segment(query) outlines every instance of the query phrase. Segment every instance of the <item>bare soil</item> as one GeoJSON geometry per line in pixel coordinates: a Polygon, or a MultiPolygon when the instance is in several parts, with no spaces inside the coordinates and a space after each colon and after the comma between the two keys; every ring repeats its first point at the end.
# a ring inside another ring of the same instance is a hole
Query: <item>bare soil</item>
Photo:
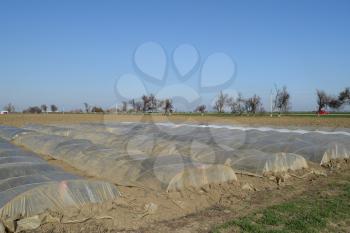
{"type": "Polygon", "coordinates": [[[164,122],[168,121],[175,122],[184,122],[204,124],[213,123],[220,124],[233,124],[257,126],[275,126],[280,127],[284,126],[295,127],[309,127],[320,128],[324,127],[331,128],[350,128],[350,117],[319,117],[315,115],[307,116],[285,116],[279,117],[259,116],[237,116],[225,115],[221,116],[211,115],[206,115],[202,116],[198,115],[177,115],[165,116],[160,114],[156,115],[128,114],[49,114],[11,114],[7,115],[0,115],[0,125],[10,125],[19,127],[29,123],[46,124],[64,123],[67,124],[87,122],[99,122],[99,123],[115,121],[116,122],[127,121],[140,122],[164,122]]]}
{"type": "Polygon", "coordinates": [[[285,182],[277,186],[273,179],[241,176],[239,182],[235,183],[209,186],[198,190],[187,190],[180,193],[160,194],[128,187],[119,187],[123,197],[110,203],[106,203],[99,207],[90,206],[80,211],[68,210],[61,214],[61,222],[48,223],[35,230],[27,232],[49,232],[56,233],[70,232],[74,233],[79,232],[126,232],[130,233],[143,232],[210,232],[216,226],[225,222],[257,211],[267,207],[305,196],[309,196],[318,193],[325,195],[331,195],[330,191],[324,188],[335,182],[349,182],[350,168],[348,164],[336,170],[327,170],[327,176],[322,175],[310,174],[306,171],[302,171],[294,177],[288,177],[285,182]],[[152,210],[146,208],[150,203],[154,203],[158,208],[152,210]],[[253,190],[246,190],[241,187],[248,183],[253,190]]]}

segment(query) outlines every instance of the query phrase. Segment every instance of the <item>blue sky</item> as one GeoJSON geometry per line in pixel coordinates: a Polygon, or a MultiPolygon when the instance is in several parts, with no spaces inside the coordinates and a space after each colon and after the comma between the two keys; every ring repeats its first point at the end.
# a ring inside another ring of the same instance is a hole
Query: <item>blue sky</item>
{"type": "MultiPolygon", "coordinates": [[[[133,60],[133,55],[137,47],[148,41],[157,42],[163,47],[169,60],[176,47],[184,43],[193,45],[199,51],[201,63],[212,53],[221,52],[225,53],[234,59],[237,70],[234,82],[225,88],[234,92],[241,91],[246,97],[255,93],[263,98],[266,110],[270,91],[275,83],[280,86],[287,85],[291,93],[293,110],[313,110],[315,106],[315,93],[316,87],[335,94],[350,84],[350,1],[345,0],[325,1],[318,0],[272,1],[141,1],[43,1],[13,1],[0,1],[0,107],[11,101],[19,110],[29,105],[54,104],[66,109],[81,108],[84,102],[105,107],[111,106],[118,102],[114,87],[117,78],[126,73],[136,73],[133,60]]],[[[215,93],[203,94],[203,102],[209,104],[215,93]]],[[[177,80],[176,73],[168,72],[169,80],[177,80]]],[[[195,84],[191,78],[186,82],[190,85],[195,84]]]]}

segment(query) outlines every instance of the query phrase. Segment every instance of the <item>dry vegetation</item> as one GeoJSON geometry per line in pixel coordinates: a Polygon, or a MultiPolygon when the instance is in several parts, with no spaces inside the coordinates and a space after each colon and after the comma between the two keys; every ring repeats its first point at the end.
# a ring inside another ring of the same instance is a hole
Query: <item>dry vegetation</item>
{"type": "Polygon", "coordinates": [[[274,117],[272,118],[268,116],[236,116],[224,115],[220,116],[214,115],[174,115],[170,116],[160,115],[125,114],[116,115],[115,114],[12,114],[8,115],[0,115],[0,124],[20,127],[26,124],[33,123],[40,124],[65,123],[98,122],[102,123],[106,121],[135,121],[152,122],[150,121],[161,122],[167,121],[176,122],[186,122],[204,124],[210,123],[225,124],[236,124],[258,126],[276,126],[280,127],[284,126],[297,127],[299,126],[320,128],[324,127],[337,128],[350,128],[350,117],[340,117],[342,116],[333,117],[302,116],[290,116],[274,117]]]}

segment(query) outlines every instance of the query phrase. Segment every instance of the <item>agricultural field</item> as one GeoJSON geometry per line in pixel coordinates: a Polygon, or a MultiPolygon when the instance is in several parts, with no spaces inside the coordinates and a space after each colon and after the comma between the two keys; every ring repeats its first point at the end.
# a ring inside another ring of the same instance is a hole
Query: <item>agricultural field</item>
{"type": "Polygon", "coordinates": [[[89,122],[102,123],[106,121],[113,121],[120,122],[124,121],[147,122],[166,122],[170,121],[175,123],[186,122],[202,124],[210,123],[225,124],[234,124],[256,126],[279,126],[302,127],[311,127],[318,128],[322,127],[331,128],[350,128],[350,114],[337,114],[318,117],[317,115],[310,113],[303,114],[299,113],[291,114],[284,116],[278,118],[275,114],[272,118],[268,115],[246,116],[237,116],[230,114],[220,114],[210,113],[203,116],[194,113],[190,114],[175,114],[168,116],[161,114],[97,114],[72,114],[66,113],[64,114],[20,114],[0,115],[0,124],[20,127],[26,124],[33,123],[45,124],[64,123],[62,124],[89,122]]]}
{"type": "Polygon", "coordinates": [[[253,233],[350,233],[350,30],[350,1],[282,1],[244,1],[240,0],[204,1],[43,1],[0,1],[0,164],[0,233],[228,233],[232,232],[253,233]]]}
{"type": "Polygon", "coordinates": [[[350,223],[349,190],[350,118],[345,117],[289,116],[276,117],[262,116],[199,115],[177,114],[169,116],[160,115],[75,114],[11,114],[0,116],[0,172],[1,176],[0,197],[2,226],[9,232],[19,231],[30,232],[270,232],[349,232],[350,223]]]}

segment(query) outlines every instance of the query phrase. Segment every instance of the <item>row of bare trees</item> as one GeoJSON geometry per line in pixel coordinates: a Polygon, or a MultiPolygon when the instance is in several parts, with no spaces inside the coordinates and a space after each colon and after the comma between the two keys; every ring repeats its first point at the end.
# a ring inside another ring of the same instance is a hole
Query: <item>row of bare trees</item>
{"type": "Polygon", "coordinates": [[[248,98],[244,98],[240,92],[236,98],[224,93],[220,91],[215,102],[213,107],[217,112],[222,113],[225,111],[225,108],[229,108],[231,113],[236,113],[240,115],[244,113],[250,114],[254,114],[254,115],[258,112],[264,112],[264,110],[262,106],[261,98],[257,95],[252,95],[254,96],[248,98]]]}
{"type": "MultiPolygon", "coordinates": [[[[238,93],[237,97],[233,97],[220,91],[214,103],[213,109],[219,113],[225,112],[225,109],[229,109],[230,112],[236,114],[241,115],[245,113],[249,115],[249,114],[253,114],[265,112],[265,111],[262,105],[261,97],[255,94],[252,97],[244,98],[242,94],[238,93]]],[[[290,94],[285,86],[280,89],[276,87],[276,93],[273,102],[273,111],[278,111],[279,115],[283,112],[288,112],[290,108],[290,94]]],[[[203,113],[207,110],[205,105],[200,105],[193,111],[203,113]]]]}
{"type": "Polygon", "coordinates": [[[116,111],[125,112],[159,112],[161,108],[163,110],[165,114],[169,114],[173,112],[174,107],[173,105],[173,101],[169,98],[162,100],[158,100],[155,95],[151,94],[149,95],[143,95],[140,100],[134,99],[132,99],[128,101],[124,101],[122,102],[122,106],[116,111]]]}
{"type": "MultiPolygon", "coordinates": [[[[48,111],[48,106],[45,104],[44,104],[39,107],[40,106],[31,106],[24,110],[23,109],[23,113],[44,113],[42,112],[47,113],[48,111]]],[[[52,104],[51,106],[50,104],[50,111],[52,112],[56,112],[58,111],[58,107],[56,105],[52,104]]]]}
{"type": "MultiPolygon", "coordinates": [[[[40,106],[31,106],[24,110],[23,109],[23,113],[38,113],[47,112],[48,108],[48,106],[44,104],[39,107],[40,106]]],[[[4,105],[4,110],[8,112],[9,113],[13,113],[17,111],[12,103],[10,103],[5,106],[4,105]]],[[[53,104],[54,105],[50,105],[50,108],[52,112],[56,112],[58,110],[57,106],[53,104]]]]}
{"type": "MultiPolygon", "coordinates": [[[[84,109],[86,113],[98,113],[118,111],[121,112],[157,112],[164,111],[165,114],[169,114],[173,112],[174,107],[172,99],[168,98],[169,99],[158,100],[155,95],[151,94],[149,95],[144,95],[139,99],[132,99],[128,101],[123,101],[121,107],[113,110],[111,109],[104,110],[103,108],[96,106],[91,106],[87,103],[84,103],[84,109]]],[[[244,114],[254,114],[265,111],[262,105],[261,97],[255,94],[253,96],[245,98],[240,92],[236,97],[230,96],[220,91],[214,103],[213,109],[218,112],[222,113],[228,110],[232,113],[241,115],[244,114]]],[[[350,88],[346,88],[337,95],[330,95],[322,90],[316,90],[317,102],[317,113],[327,108],[337,110],[346,105],[350,105],[350,88]]],[[[272,111],[276,112],[280,115],[289,111],[291,107],[291,97],[286,86],[279,88],[275,87],[275,94],[272,100],[272,111]]],[[[22,112],[27,113],[37,113],[48,112],[48,108],[53,112],[58,112],[58,107],[53,104],[49,106],[44,104],[39,107],[35,106],[29,107],[22,112]]],[[[9,103],[4,108],[4,110],[10,113],[15,112],[15,108],[13,104],[9,103]]],[[[199,112],[203,114],[207,109],[206,105],[203,104],[196,107],[195,112],[199,112]]],[[[70,112],[79,113],[85,112],[81,109],[77,109],[70,112]]]]}
{"type": "MultiPolygon", "coordinates": [[[[258,95],[254,95],[248,98],[244,98],[240,92],[236,98],[235,98],[225,94],[221,91],[218,95],[213,107],[216,111],[220,113],[224,112],[224,109],[228,107],[232,113],[236,113],[241,114],[245,113],[254,115],[258,112],[264,112],[264,108],[262,106],[261,99],[258,95]]],[[[330,108],[334,110],[338,110],[346,105],[350,105],[350,88],[346,88],[336,96],[327,94],[325,91],[319,90],[316,91],[317,99],[317,112],[319,113],[326,108],[330,108]]],[[[275,89],[275,95],[272,101],[272,111],[276,112],[280,115],[287,112],[291,109],[291,97],[288,91],[286,86],[275,89]]],[[[206,107],[201,106],[201,108],[198,108],[194,111],[200,112],[204,111],[206,107]]]]}
{"type": "MultiPolygon", "coordinates": [[[[265,112],[262,104],[261,97],[255,94],[252,97],[244,98],[242,94],[238,93],[237,97],[233,97],[220,91],[215,101],[213,106],[214,110],[220,113],[225,112],[225,109],[229,109],[231,113],[235,113],[241,115],[244,113],[248,114],[252,114],[254,115],[259,112],[265,112]]],[[[276,93],[273,102],[272,110],[279,113],[279,116],[283,112],[288,112],[290,108],[290,95],[288,91],[286,85],[282,88],[276,88],[276,93]]],[[[195,112],[199,112],[203,113],[207,107],[204,105],[199,105],[195,110],[195,112]]]]}
{"type": "MultiPolygon", "coordinates": [[[[86,113],[104,113],[104,111],[102,107],[96,106],[91,106],[87,103],[86,102],[82,105],[84,105],[84,109],[86,113]]],[[[72,112],[79,113],[83,113],[83,110],[81,109],[77,109],[72,112]]]]}

